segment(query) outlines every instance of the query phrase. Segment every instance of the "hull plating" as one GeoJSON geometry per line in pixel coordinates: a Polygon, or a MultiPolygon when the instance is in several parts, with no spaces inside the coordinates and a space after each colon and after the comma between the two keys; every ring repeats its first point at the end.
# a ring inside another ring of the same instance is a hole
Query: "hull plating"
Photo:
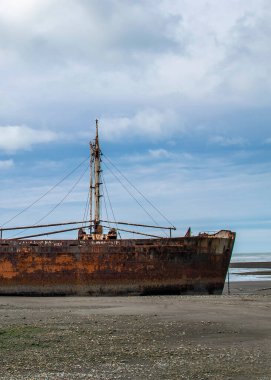
{"type": "Polygon", "coordinates": [[[136,239],[108,241],[48,240],[25,241],[5,240],[0,240],[0,295],[116,295],[139,294],[143,295],[154,294],[221,294],[230,260],[234,242],[235,234],[229,231],[222,231],[218,234],[166,239],[136,239]]]}

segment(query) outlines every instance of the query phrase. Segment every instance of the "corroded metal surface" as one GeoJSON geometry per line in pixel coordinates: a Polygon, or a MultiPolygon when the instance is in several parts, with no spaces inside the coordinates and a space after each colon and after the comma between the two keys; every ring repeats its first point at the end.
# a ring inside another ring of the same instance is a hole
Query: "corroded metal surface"
{"type": "Polygon", "coordinates": [[[235,234],[229,231],[222,231],[213,235],[204,234],[193,237],[188,237],[157,239],[136,239],[109,241],[48,240],[26,240],[22,241],[8,240],[0,240],[0,294],[35,295],[67,295],[71,294],[84,295],[157,294],[176,294],[189,293],[193,294],[210,293],[220,294],[222,292],[234,242],[235,234]]]}

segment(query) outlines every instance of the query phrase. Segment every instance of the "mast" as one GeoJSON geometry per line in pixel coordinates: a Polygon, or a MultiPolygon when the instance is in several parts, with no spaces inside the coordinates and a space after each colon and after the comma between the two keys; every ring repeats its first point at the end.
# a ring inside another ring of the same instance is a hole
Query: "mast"
{"type": "Polygon", "coordinates": [[[92,226],[91,228],[93,217],[92,213],[93,213],[93,174],[94,155],[94,147],[92,142],[89,143],[90,147],[90,176],[89,195],[89,203],[90,207],[89,212],[90,230],[90,234],[92,231],[92,226]]]}
{"type": "Polygon", "coordinates": [[[94,227],[94,233],[102,233],[100,225],[100,174],[101,172],[100,167],[100,163],[101,157],[99,144],[98,127],[98,119],[96,119],[96,136],[94,146],[94,170],[95,184],[94,188],[95,206],[94,227]]]}

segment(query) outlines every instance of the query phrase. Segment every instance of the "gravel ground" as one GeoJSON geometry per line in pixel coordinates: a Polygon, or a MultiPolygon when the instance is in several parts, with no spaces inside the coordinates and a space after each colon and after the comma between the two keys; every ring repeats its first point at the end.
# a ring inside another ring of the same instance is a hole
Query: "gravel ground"
{"type": "Polygon", "coordinates": [[[247,294],[224,296],[186,296],[93,298],[81,297],[50,298],[12,297],[0,297],[0,379],[49,379],[178,379],[247,380],[252,379],[267,380],[271,379],[271,325],[270,321],[271,295],[267,294],[247,294]]]}

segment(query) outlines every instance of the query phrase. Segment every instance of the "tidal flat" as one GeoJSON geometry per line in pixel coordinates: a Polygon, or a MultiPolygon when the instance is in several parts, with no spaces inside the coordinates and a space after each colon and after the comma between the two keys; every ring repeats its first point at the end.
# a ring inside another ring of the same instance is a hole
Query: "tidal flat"
{"type": "Polygon", "coordinates": [[[5,380],[36,379],[48,380],[67,379],[204,379],[231,380],[252,379],[267,380],[271,379],[271,281],[231,283],[229,296],[226,288],[223,296],[166,296],[142,297],[0,297],[0,378],[5,380]]]}

